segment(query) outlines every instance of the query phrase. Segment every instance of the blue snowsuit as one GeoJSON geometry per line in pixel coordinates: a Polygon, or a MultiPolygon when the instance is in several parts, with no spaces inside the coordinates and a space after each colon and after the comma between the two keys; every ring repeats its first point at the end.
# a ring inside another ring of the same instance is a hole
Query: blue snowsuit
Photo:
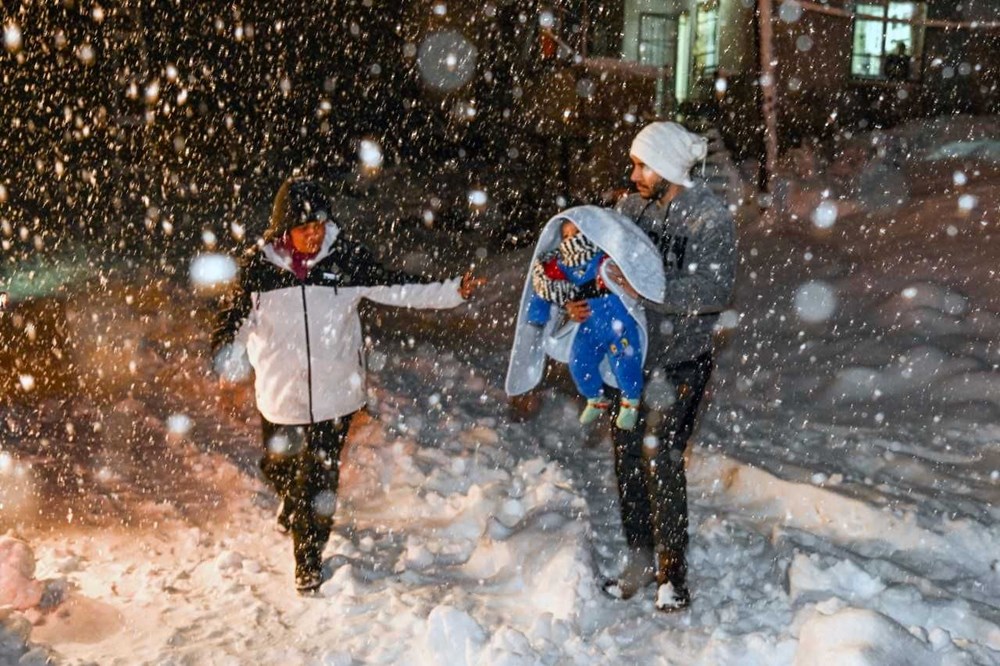
{"type": "MultiPolygon", "coordinates": [[[[618,296],[605,287],[599,273],[601,265],[608,256],[602,252],[598,252],[584,263],[568,266],[557,252],[539,259],[543,264],[542,268],[550,279],[568,281],[575,286],[574,297],[566,300],[585,299],[593,312],[579,327],[570,352],[569,371],[581,395],[589,399],[597,398],[602,394],[603,382],[599,368],[600,363],[606,356],[624,398],[638,403],[643,389],[643,358],[638,324],[618,296]]],[[[536,291],[531,296],[528,306],[528,323],[542,326],[548,321],[552,304],[536,291]]]]}

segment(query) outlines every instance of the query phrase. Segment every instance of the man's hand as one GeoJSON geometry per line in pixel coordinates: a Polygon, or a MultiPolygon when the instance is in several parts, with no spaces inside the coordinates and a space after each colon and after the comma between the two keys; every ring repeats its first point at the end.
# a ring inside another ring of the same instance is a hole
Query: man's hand
{"type": "Polygon", "coordinates": [[[564,305],[568,318],[575,322],[581,323],[585,321],[590,317],[591,313],[590,307],[586,300],[581,300],[568,302],[564,305]]]}
{"type": "Polygon", "coordinates": [[[609,260],[607,267],[607,273],[609,278],[623,290],[626,295],[633,299],[639,299],[640,295],[626,279],[617,264],[609,260]]]}
{"type": "Polygon", "coordinates": [[[475,290],[485,285],[487,282],[486,278],[479,278],[475,277],[471,270],[463,275],[459,289],[459,293],[462,298],[466,300],[470,298],[475,290]]]}

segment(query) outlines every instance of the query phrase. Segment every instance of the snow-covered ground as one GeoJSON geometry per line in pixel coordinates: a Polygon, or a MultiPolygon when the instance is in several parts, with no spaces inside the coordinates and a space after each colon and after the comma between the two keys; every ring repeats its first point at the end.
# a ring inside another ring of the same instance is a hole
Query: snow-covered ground
{"type": "Polygon", "coordinates": [[[997,186],[968,167],[949,167],[935,193],[920,193],[893,212],[834,220],[827,230],[803,222],[742,230],[739,296],[689,460],[692,607],[672,616],[653,611],[653,588],[625,603],[602,596],[595,581],[617,571],[622,548],[607,432],[580,433],[577,401],[564,373],[555,372],[535,400],[509,405],[501,389],[512,312],[527,254],[485,257],[481,269],[492,284],[475,304],[443,314],[380,314],[369,359],[372,409],[355,423],[346,452],[336,528],[325,554],[329,577],[317,599],[294,594],[290,545],[274,528],[275,500],[256,477],[257,427],[246,387],[220,392],[206,372],[207,306],[175,285],[120,281],[68,301],[65,318],[77,333],[74,376],[91,398],[21,386],[26,398],[9,409],[0,444],[0,522],[28,545],[0,538],[0,663],[24,663],[289,664],[998,664],[1000,655],[1000,291],[996,290],[1000,204],[997,186]]]}

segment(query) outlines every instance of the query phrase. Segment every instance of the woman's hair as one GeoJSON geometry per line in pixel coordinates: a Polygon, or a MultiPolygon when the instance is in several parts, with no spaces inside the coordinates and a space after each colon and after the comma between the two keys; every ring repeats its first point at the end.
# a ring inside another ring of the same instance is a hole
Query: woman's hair
{"type": "Polygon", "coordinates": [[[291,228],[310,222],[324,222],[331,221],[333,217],[329,199],[319,184],[306,178],[296,177],[285,180],[278,190],[274,200],[269,225],[263,237],[264,242],[270,242],[281,237],[291,228]]]}

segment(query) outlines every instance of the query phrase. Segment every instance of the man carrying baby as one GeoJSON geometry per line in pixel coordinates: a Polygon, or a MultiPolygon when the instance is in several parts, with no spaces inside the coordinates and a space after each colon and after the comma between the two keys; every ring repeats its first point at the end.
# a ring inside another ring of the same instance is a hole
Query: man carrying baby
{"type": "MultiPolygon", "coordinates": [[[[691,179],[690,170],[707,156],[706,140],[671,122],[654,122],[637,133],[629,154],[633,165],[630,179],[638,191],[622,199],[615,209],[632,219],[649,237],[660,251],[666,276],[666,292],[663,304],[639,298],[648,318],[647,382],[634,429],[612,428],[612,435],[623,526],[629,549],[620,578],[605,583],[606,592],[627,599],[655,580],[657,584],[656,608],[663,611],[681,610],[690,603],[687,579],[688,518],[684,454],[713,365],[713,329],[719,314],[732,298],[737,263],[735,223],[728,209],[703,181],[691,179]]],[[[585,299],[565,304],[569,318],[583,323],[592,313],[585,299]]],[[[630,296],[639,297],[613,265],[607,273],[630,296]]],[[[620,403],[614,389],[606,387],[614,419],[620,403]]]]}

